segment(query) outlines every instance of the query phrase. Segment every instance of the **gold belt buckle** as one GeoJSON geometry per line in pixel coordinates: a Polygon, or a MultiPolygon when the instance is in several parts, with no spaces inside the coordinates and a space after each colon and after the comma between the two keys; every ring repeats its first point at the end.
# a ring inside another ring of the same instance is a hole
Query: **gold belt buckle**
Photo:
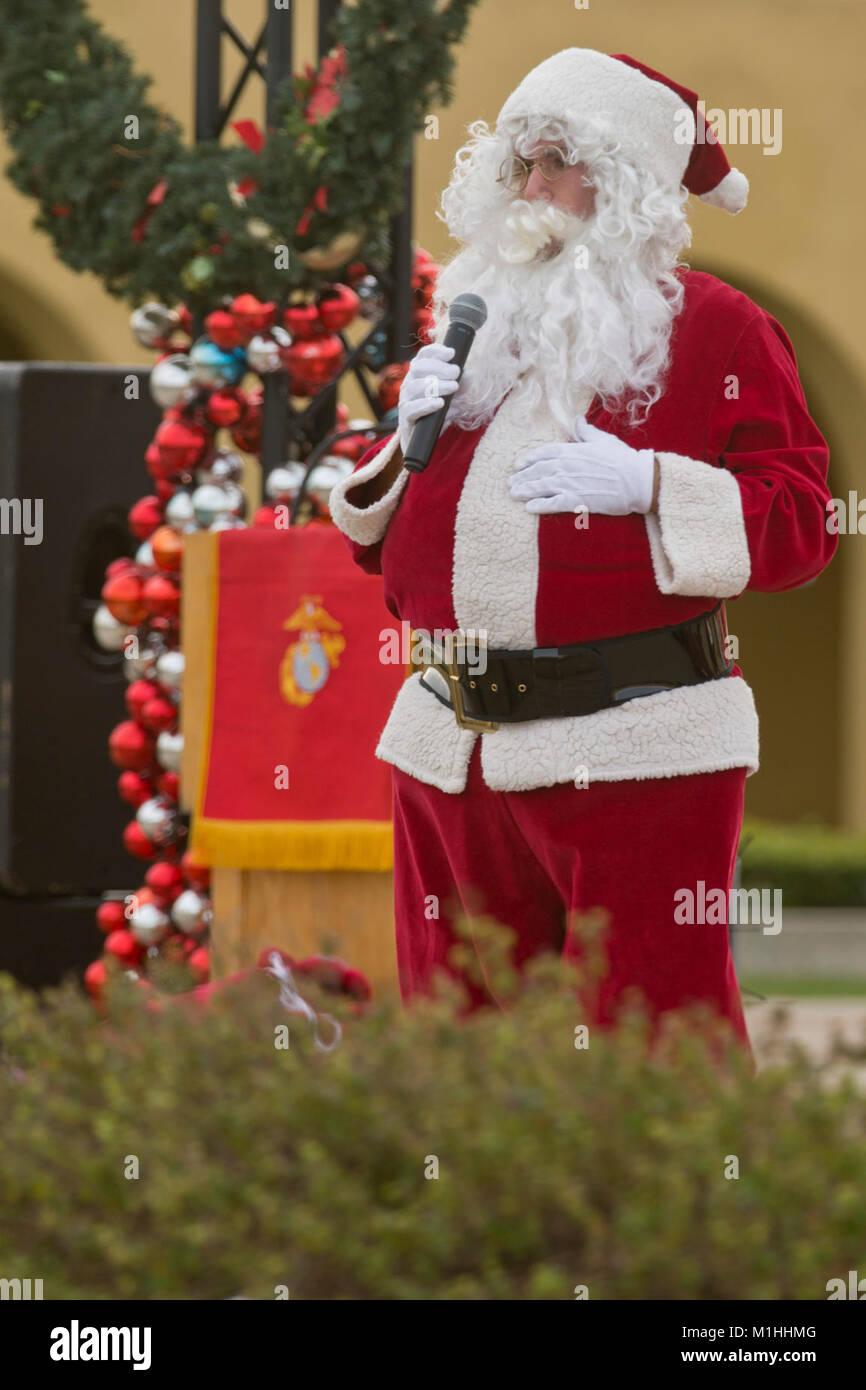
{"type": "Polygon", "coordinates": [[[450,684],[452,704],[457,724],[462,728],[480,732],[492,732],[499,730],[499,724],[488,720],[478,719],[468,716],[465,712],[462,687],[459,678],[459,670],[456,658],[453,658],[445,663],[450,684]]]}

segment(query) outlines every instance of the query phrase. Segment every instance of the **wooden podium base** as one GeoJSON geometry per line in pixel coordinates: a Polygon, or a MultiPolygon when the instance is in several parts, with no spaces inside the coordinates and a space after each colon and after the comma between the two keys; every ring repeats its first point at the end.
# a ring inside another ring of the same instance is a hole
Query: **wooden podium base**
{"type": "Polygon", "coordinates": [[[319,872],[214,868],[212,872],[213,923],[211,930],[211,958],[213,979],[253,967],[262,949],[275,945],[297,958],[318,954],[335,955],[367,976],[375,995],[398,992],[393,916],[393,874],[352,871],[319,872]]]}

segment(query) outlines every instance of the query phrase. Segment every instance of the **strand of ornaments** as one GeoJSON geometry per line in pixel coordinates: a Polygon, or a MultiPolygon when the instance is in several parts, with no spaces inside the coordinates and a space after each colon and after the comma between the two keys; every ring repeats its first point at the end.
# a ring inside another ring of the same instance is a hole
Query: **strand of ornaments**
{"type": "MultiPolygon", "coordinates": [[[[383,421],[396,414],[397,396],[409,364],[386,362],[386,292],[362,262],[347,266],[344,283],[323,285],[315,298],[292,302],[282,311],[245,293],[219,305],[204,320],[205,333],[194,342],[188,310],[147,302],[131,314],[131,331],[139,344],[159,354],[150,375],[150,391],[164,414],[144,458],[154,489],[134,504],[127,518],[136,553],[109,564],[93,626],[101,648],[124,654],[127,717],[110,732],[109,755],[119,770],[118,793],[135,813],[122,834],[127,852],[147,867],[142,884],[131,893],[106,893],[96,915],[104,937],[102,954],[85,970],[85,986],[98,1002],[111,974],[120,970],[147,987],[148,966],[157,958],[187,966],[191,989],[209,981],[208,935],[212,914],[209,867],[187,845],[188,823],[179,806],[182,750],[181,699],[184,659],[180,643],[181,570],[185,538],[190,533],[256,526],[283,526],[304,476],[313,441],[294,446],[296,455],[273,469],[263,483],[266,501],[250,519],[243,486],[244,454],[260,459],[263,377],[284,371],[290,396],[308,403],[339,377],[351,345],[345,334],[355,325],[369,340],[359,361],[374,374],[373,391],[383,421]]],[[[311,473],[300,520],[330,525],[328,499],[332,487],[354,466],[376,436],[370,419],[350,420],[346,404],[337,405],[336,431],[354,431],[333,444],[311,473]]],[[[418,348],[429,340],[437,268],[426,252],[416,247],[413,268],[413,329],[418,348]]]]}

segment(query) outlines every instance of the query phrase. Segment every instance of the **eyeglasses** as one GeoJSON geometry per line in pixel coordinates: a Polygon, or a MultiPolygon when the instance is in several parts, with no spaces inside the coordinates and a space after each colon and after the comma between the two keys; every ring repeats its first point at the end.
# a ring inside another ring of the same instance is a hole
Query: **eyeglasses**
{"type": "Polygon", "coordinates": [[[558,146],[546,146],[536,157],[523,159],[515,155],[505,159],[500,167],[497,182],[502,183],[510,192],[520,192],[526,187],[533,167],[537,167],[544,179],[551,182],[555,181],[562,177],[569,166],[564,153],[558,146]]]}

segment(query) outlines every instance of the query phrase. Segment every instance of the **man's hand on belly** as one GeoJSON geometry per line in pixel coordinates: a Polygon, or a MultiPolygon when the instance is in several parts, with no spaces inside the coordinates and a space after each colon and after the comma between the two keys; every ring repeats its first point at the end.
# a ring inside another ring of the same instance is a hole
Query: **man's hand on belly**
{"type": "Polygon", "coordinates": [[[510,483],[511,496],[525,503],[528,512],[547,513],[586,511],[609,515],[647,514],[657,505],[659,475],[658,464],[652,449],[637,450],[611,434],[588,424],[583,415],[575,421],[575,440],[541,445],[518,456],[510,483]]]}

